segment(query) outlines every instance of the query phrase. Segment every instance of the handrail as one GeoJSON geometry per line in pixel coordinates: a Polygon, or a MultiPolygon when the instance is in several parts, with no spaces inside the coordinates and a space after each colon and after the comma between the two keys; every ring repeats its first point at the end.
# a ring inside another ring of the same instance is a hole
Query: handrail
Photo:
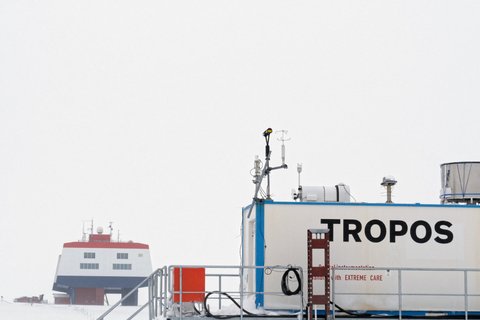
{"type": "MultiPolygon", "coordinates": [[[[183,308],[182,295],[190,293],[198,293],[183,290],[182,281],[182,270],[189,268],[222,269],[239,269],[238,273],[229,272],[224,274],[223,271],[206,273],[206,277],[219,277],[218,290],[234,295],[235,299],[239,299],[241,308],[239,316],[242,319],[244,315],[243,306],[244,299],[247,294],[257,294],[261,295],[276,294],[281,292],[265,292],[244,290],[243,285],[239,291],[225,290],[222,287],[222,277],[240,278],[240,283],[243,283],[242,270],[249,269],[257,270],[260,269],[268,270],[281,269],[287,269],[293,267],[299,269],[301,276],[303,273],[302,268],[298,266],[282,266],[278,265],[274,266],[244,266],[220,265],[216,266],[212,265],[173,265],[171,266],[166,266],[157,269],[139,283],[139,284],[95,320],[103,320],[124,301],[137,290],[148,282],[148,301],[132,314],[127,320],[131,320],[135,317],[148,306],[149,308],[149,319],[152,320],[160,315],[166,318],[167,314],[167,307],[168,295],[172,299],[175,294],[179,294],[180,300],[178,304],[180,315],[180,319],[183,319],[183,308]],[[180,274],[180,281],[179,286],[180,290],[173,290],[173,270],[178,267],[180,274]]],[[[299,310],[303,310],[303,297],[301,293],[299,294],[301,306],[299,310]]],[[[223,299],[220,295],[218,298],[219,304],[219,308],[221,308],[221,300],[223,299]]],[[[202,292],[207,293],[208,291],[202,292]]]]}
{"type": "MultiPolygon", "coordinates": [[[[252,266],[214,265],[172,265],[168,267],[168,278],[167,276],[168,284],[168,291],[170,295],[179,294],[179,320],[183,320],[183,304],[182,295],[189,293],[201,293],[199,292],[182,291],[182,278],[181,274],[183,269],[194,268],[223,269],[238,269],[239,271],[237,274],[233,275],[229,273],[221,274],[213,273],[206,273],[206,276],[219,276],[219,281],[220,291],[231,294],[238,294],[237,300],[239,298],[240,312],[238,317],[242,320],[245,315],[243,307],[244,305],[244,299],[247,294],[267,295],[284,294],[281,292],[249,291],[244,289],[242,274],[244,270],[266,270],[283,269],[287,270],[290,268],[298,269],[301,277],[301,283],[303,283],[303,269],[299,266],[285,265],[263,266],[252,266]],[[240,277],[240,290],[228,291],[221,290],[221,276],[229,276],[240,277]],[[180,290],[174,290],[172,281],[173,279],[173,270],[178,268],[180,273],[180,290]]],[[[303,312],[304,306],[303,294],[301,290],[297,295],[300,297],[299,310],[303,312]]],[[[221,296],[218,297],[219,303],[219,308],[221,305],[221,296]]],[[[207,293],[208,291],[202,292],[207,293]]]]}
{"type": "MultiPolygon", "coordinates": [[[[398,296],[398,319],[402,320],[402,313],[405,312],[403,304],[403,297],[406,296],[456,297],[464,297],[464,314],[465,320],[468,320],[469,307],[468,302],[468,297],[478,297],[480,294],[468,293],[468,272],[480,272],[480,269],[476,268],[417,268],[407,267],[403,268],[397,267],[365,267],[343,266],[335,266],[331,268],[332,290],[332,304],[335,304],[336,296],[342,295],[346,295],[350,296],[354,295],[359,296],[398,296]],[[336,271],[393,271],[398,273],[397,280],[397,287],[396,291],[369,293],[371,292],[336,292],[335,284],[337,283],[336,271]],[[463,273],[463,293],[439,293],[417,292],[404,292],[403,285],[404,285],[402,275],[408,272],[446,272],[463,273]]],[[[335,308],[332,309],[332,318],[335,319],[335,308]]]]}
{"type": "Polygon", "coordinates": [[[131,320],[132,319],[143,310],[146,309],[144,308],[150,304],[150,301],[147,301],[144,305],[131,315],[131,316],[127,318],[127,320],[131,320]]]}
{"type": "MultiPolygon", "coordinates": [[[[125,300],[137,290],[156,275],[158,274],[162,274],[164,268],[158,268],[143,280],[134,288],[132,290],[116,303],[113,305],[106,311],[100,316],[96,319],[98,320],[102,320],[116,308],[125,300]]],[[[137,310],[132,317],[128,318],[129,319],[130,319],[137,314],[147,306],[150,302],[150,300],[147,304],[141,307],[141,310],[137,310]]]]}
{"type": "MultiPolygon", "coordinates": [[[[398,296],[398,319],[402,320],[402,313],[404,312],[403,297],[412,296],[464,297],[464,310],[465,320],[468,320],[469,310],[468,298],[473,297],[479,297],[480,293],[474,292],[469,292],[469,279],[468,274],[474,272],[480,272],[480,269],[472,268],[419,268],[377,267],[335,266],[331,268],[332,288],[332,303],[334,304],[337,296],[346,295],[371,296],[373,295],[398,296]],[[335,275],[340,271],[392,271],[398,273],[396,280],[397,285],[396,288],[387,292],[337,292],[335,286],[337,281],[335,275]],[[405,279],[403,275],[411,272],[456,272],[463,273],[463,287],[458,286],[456,292],[448,293],[443,292],[433,293],[414,291],[404,292],[405,279]],[[460,290],[463,289],[463,294],[460,290]]],[[[160,315],[165,318],[167,315],[167,309],[172,310],[167,303],[169,299],[173,299],[173,294],[180,294],[180,302],[178,305],[180,308],[179,320],[183,318],[182,312],[182,294],[191,293],[182,289],[183,287],[180,282],[179,290],[173,290],[173,278],[172,273],[174,268],[179,268],[181,270],[185,268],[205,268],[211,271],[204,274],[208,277],[218,277],[218,291],[228,292],[235,295],[235,299],[239,299],[242,306],[244,298],[248,294],[258,294],[262,295],[273,294],[277,292],[264,292],[245,290],[242,276],[245,269],[280,269],[292,266],[235,266],[221,265],[217,266],[209,265],[172,265],[157,269],[148,276],[119,301],[113,305],[96,320],[103,320],[108,315],[133,293],[148,282],[148,301],[126,320],[131,320],[148,306],[149,308],[149,319],[152,320],[160,315]],[[222,287],[222,277],[240,277],[240,290],[225,290],[222,287]],[[224,270],[215,272],[210,269],[238,269],[239,273],[231,272],[224,270]]],[[[335,308],[332,308],[332,318],[335,319],[335,308]]],[[[221,309],[221,301],[223,298],[218,296],[219,306],[221,309]]],[[[241,310],[239,316],[241,320],[244,315],[241,310]]],[[[303,298],[300,293],[300,298],[303,304],[303,298]]],[[[301,267],[295,267],[301,270],[301,267]]]]}

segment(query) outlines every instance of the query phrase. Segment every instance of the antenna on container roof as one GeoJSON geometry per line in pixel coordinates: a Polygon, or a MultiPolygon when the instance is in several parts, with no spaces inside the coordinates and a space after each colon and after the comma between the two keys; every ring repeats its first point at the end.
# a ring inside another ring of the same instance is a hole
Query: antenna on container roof
{"type": "Polygon", "coordinates": [[[276,139],[282,142],[281,151],[282,165],[285,165],[285,141],[288,141],[292,139],[289,137],[287,138],[286,136],[288,132],[288,130],[279,130],[275,132],[276,134],[281,133],[281,137],[276,139]]]}
{"type": "Polygon", "coordinates": [[[387,199],[386,203],[393,203],[392,200],[392,188],[397,182],[393,176],[387,176],[383,178],[381,185],[385,187],[387,191],[387,199]]]}
{"type": "Polygon", "coordinates": [[[300,189],[301,186],[301,174],[303,165],[301,163],[297,163],[297,167],[298,179],[298,185],[300,189]]]}
{"type": "Polygon", "coordinates": [[[301,163],[297,163],[298,182],[298,192],[294,189],[292,189],[292,196],[294,200],[297,200],[302,201],[302,189],[303,189],[301,185],[301,177],[302,167],[303,167],[301,163]]]}
{"type": "Polygon", "coordinates": [[[288,167],[285,163],[285,149],[284,142],[290,140],[285,137],[287,130],[281,130],[276,132],[282,132],[282,137],[278,140],[282,141],[282,165],[274,167],[270,167],[270,156],[271,154],[269,142],[270,142],[270,136],[273,131],[270,127],[263,132],[266,144],[265,149],[265,163],[261,171],[260,175],[258,175],[260,163],[259,159],[255,159],[255,178],[253,181],[256,186],[255,191],[254,197],[247,216],[249,218],[252,212],[253,206],[258,199],[258,194],[260,190],[263,179],[266,175],[267,179],[267,190],[266,199],[271,199],[270,188],[270,172],[274,170],[281,169],[287,169],[288,167]]]}

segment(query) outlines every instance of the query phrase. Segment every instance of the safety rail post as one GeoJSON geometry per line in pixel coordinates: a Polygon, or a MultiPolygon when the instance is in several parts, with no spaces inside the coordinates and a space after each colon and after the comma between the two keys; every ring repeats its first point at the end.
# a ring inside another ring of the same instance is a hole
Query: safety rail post
{"type": "Polygon", "coordinates": [[[243,301],[244,291],[243,281],[244,273],[244,266],[243,264],[240,268],[239,272],[240,282],[240,320],[243,320],[244,316],[243,313],[244,299],[243,301]]]}
{"type": "MultiPolygon", "coordinates": [[[[308,294],[307,315],[307,319],[311,320],[315,305],[324,305],[325,313],[325,319],[328,319],[330,314],[330,245],[328,236],[329,230],[327,229],[309,229],[307,232],[307,237],[308,273],[308,294]],[[314,278],[320,278],[324,277],[324,293],[320,295],[314,295],[313,290],[313,282],[314,278]],[[323,266],[313,266],[313,249],[319,249],[324,250],[324,257],[323,266]]],[[[316,317],[316,311],[315,313],[315,319],[316,317]]]]}
{"type": "Polygon", "coordinates": [[[152,279],[149,279],[148,284],[148,299],[149,315],[155,314],[154,313],[154,308],[151,302],[153,299],[154,298],[153,287],[152,279]]]}
{"type": "Polygon", "coordinates": [[[464,295],[465,313],[465,320],[468,320],[468,285],[467,274],[467,270],[464,270],[464,295]]]}
{"type": "MultiPolygon", "coordinates": [[[[166,292],[166,287],[164,286],[164,282],[166,278],[166,277],[165,273],[162,273],[162,277],[160,277],[159,284],[159,291],[156,292],[158,292],[160,296],[159,299],[157,296],[156,304],[158,309],[159,309],[157,314],[155,315],[157,316],[160,314],[165,317],[164,310],[164,301],[166,301],[166,296],[164,300],[163,294],[165,290],[166,292]]],[[[165,272],[165,268],[167,267],[165,267],[161,269],[165,272]]]]}
{"type": "Polygon", "coordinates": [[[163,312],[163,295],[162,297],[163,292],[163,288],[164,268],[166,267],[162,267],[162,272],[159,277],[158,276],[156,282],[157,280],[156,287],[154,297],[155,301],[152,303],[154,303],[155,313],[155,318],[161,315],[163,315],[162,310],[163,312]]]}
{"type": "Polygon", "coordinates": [[[331,268],[332,276],[331,292],[332,308],[332,319],[335,320],[335,282],[336,284],[335,277],[335,268],[331,268]]]}
{"type": "Polygon", "coordinates": [[[184,267],[180,266],[179,271],[179,297],[180,299],[179,306],[180,320],[183,320],[183,268],[184,267]]]}
{"type": "Polygon", "coordinates": [[[159,293],[159,279],[161,283],[161,277],[158,276],[158,274],[155,278],[154,285],[154,287],[152,291],[153,293],[152,301],[151,302],[153,309],[153,316],[156,317],[159,315],[158,295],[159,293]]]}
{"type": "MultiPolygon", "coordinates": [[[[222,292],[222,275],[219,275],[219,291],[222,292]]],[[[219,300],[219,309],[221,309],[221,296],[220,294],[218,298],[219,300]]]]}
{"type": "Polygon", "coordinates": [[[402,320],[402,309],[403,305],[402,296],[402,270],[399,269],[398,272],[398,290],[399,308],[399,320],[402,320]]]}
{"type": "Polygon", "coordinates": [[[149,320],[152,320],[156,318],[160,315],[166,318],[166,310],[167,292],[168,270],[167,265],[157,270],[157,272],[152,280],[152,287],[148,289],[150,289],[149,294],[151,293],[151,299],[149,299],[150,306],[149,315],[149,320]]]}

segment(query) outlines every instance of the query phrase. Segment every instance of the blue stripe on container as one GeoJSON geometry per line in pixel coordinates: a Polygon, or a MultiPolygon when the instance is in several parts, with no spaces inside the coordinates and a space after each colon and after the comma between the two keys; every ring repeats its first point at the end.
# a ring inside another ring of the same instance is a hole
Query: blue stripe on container
{"type": "Polygon", "coordinates": [[[476,209],[480,208],[480,206],[471,205],[451,204],[422,204],[418,203],[412,204],[398,204],[394,203],[390,204],[382,203],[370,203],[336,202],[283,202],[265,201],[265,204],[270,205],[288,205],[311,206],[354,206],[377,207],[423,207],[446,208],[471,209],[476,209]]]}
{"type": "MultiPolygon", "coordinates": [[[[264,230],[264,203],[257,202],[256,207],[256,223],[255,246],[255,265],[258,267],[263,267],[265,262],[264,245],[265,247],[264,230]]],[[[256,292],[264,292],[264,272],[263,268],[257,268],[255,272],[256,272],[256,292]]],[[[264,294],[256,294],[256,303],[257,307],[263,307],[264,303],[264,294]]]]}

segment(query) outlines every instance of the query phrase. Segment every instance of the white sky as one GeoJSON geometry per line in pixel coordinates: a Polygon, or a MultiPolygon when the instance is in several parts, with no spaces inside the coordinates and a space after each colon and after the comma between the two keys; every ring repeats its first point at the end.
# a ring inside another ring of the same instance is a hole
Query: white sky
{"type": "MultiPolygon", "coordinates": [[[[32,1],[2,0],[0,6],[0,295],[7,297],[51,293],[57,258],[64,242],[80,240],[83,220],[94,219],[96,225],[106,226],[111,220],[123,239],[149,243],[155,267],[171,264],[239,264],[241,208],[250,202],[254,188],[249,174],[255,154],[263,155],[263,129],[288,129],[292,140],[287,143],[287,161],[291,169],[272,174],[272,191],[276,200],[289,200],[291,189],[297,184],[296,162],[304,163],[302,180],[305,185],[332,185],[344,181],[358,201],[385,202],[384,190],[379,185],[383,176],[392,174],[399,181],[394,194],[394,202],[439,203],[440,163],[454,161],[480,160],[478,147],[480,104],[480,1],[163,1],[32,1]]],[[[280,163],[280,144],[276,140],[273,145],[273,165],[280,163]]]]}

